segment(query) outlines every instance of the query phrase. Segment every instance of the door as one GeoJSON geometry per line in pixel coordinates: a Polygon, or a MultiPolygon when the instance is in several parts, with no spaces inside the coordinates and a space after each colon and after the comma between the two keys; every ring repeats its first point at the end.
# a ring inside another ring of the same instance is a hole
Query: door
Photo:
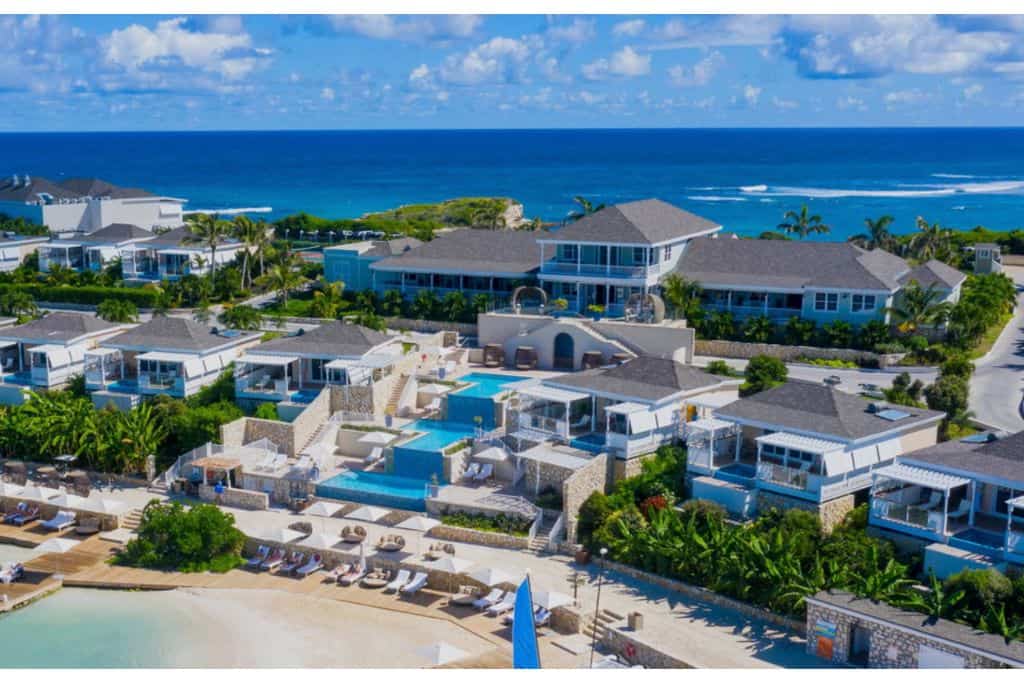
{"type": "Polygon", "coordinates": [[[918,659],[918,668],[943,668],[948,669],[965,668],[964,657],[922,644],[919,646],[918,659]]]}
{"type": "Polygon", "coordinates": [[[556,335],[554,340],[553,359],[554,368],[561,370],[572,370],[574,367],[574,339],[570,334],[562,332],[556,335]]]}
{"type": "Polygon", "coordinates": [[[851,629],[850,648],[848,660],[851,664],[862,666],[867,666],[869,661],[870,641],[870,632],[866,629],[855,624],[851,629]]]}

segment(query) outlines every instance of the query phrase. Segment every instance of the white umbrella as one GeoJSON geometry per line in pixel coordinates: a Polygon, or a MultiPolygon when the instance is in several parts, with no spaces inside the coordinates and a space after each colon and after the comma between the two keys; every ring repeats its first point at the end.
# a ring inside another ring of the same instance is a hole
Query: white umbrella
{"type": "Polygon", "coordinates": [[[71,494],[61,494],[51,499],[48,503],[55,506],[65,508],[81,508],[81,506],[85,504],[86,499],[83,497],[71,494]]]}
{"type": "Polygon", "coordinates": [[[358,521],[371,522],[376,522],[391,512],[389,510],[369,505],[365,505],[344,516],[345,518],[358,521]]]}
{"type": "Polygon", "coordinates": [[[324,501],[319,501],[302,510],[303,514],[324,517],[333,517],[337,512],[341,510],[343,505],[324,501]]]}
{"type": "Polygon", "coordinates": [[[27,486],[17,497],[21,499],[44,502],[48,502],[49,499],[61,493],[59,490],[47,487],[33,486],[27,486]]]}
{"type": "Polygon", "coordinates": [[[429,395],[441,395],[448,392],[451,388],[447,386],[432,383],[430,384],[422,385],[418,387],[418,392],[429,395]]]}
{"type": "Polygon", "coordinates": [[[316,533],[311,535],[307,538],[301,541],[300,545],[317,549],[326,550],[331,549],[343,540],[339,536],[327,533],[316,533]]]}
{"type": "Polygon", "coordinates": [[[468,653],[446,642],[442,641],[420,648],[416,651],[418,656],[428,661],[434,666],[440,666],[466,657],[468,653]]]}
{"type": "Polygon", "coordinates": [[[552,591],[541,590],[533,593],[533,603],[538,606],[542,607],[549,610],[572,603],[572,598],[565,594],[552,591]]]}
{"type": "Polygon", "coordinates": [[[415,531],[426,532],[442,523],[438,520],[423,516],[418,515],[409,518],[396,525],[396,528],[415,531]]]}
{"type": "MultiPolygon", "coordinates": [[[[63,538],[52,538],[37,546],[35,550],[41,554],[53,554],[60,555],[70,550],[79,544],[79,541],[63,538]]],[[[59,570],[59,556],[55,560],[55,571],[54,578],[63,578],[59,570]]]]}
{"type": "Polygon", "coordinates": [[[473,460],[481,461],[496,462],[498,463],[506,461],[509,457],[509,453],[503,448],[494,446],[472,455],[473,460]]]}
{"type": "Polygon", "coordinates": [[[455,576],[465,572],[475,564],[472,561],[454,557],[454,556],[447,555],[437,560],[426,564],[429,569],[448,573],[449,577],[449,592],[454,592],[452,586],[455,576]]]}
{"type": "Polygon", "coordinates": [[[112,515],[118,515],[128,510],[128,505],[120,501],[115,500],[98,496],[90,496],[83,501],[78,507],[80,510],[112,515]]]}
{"type": "Polygon", "coordinates": [[[385,445],[396,439],[398,435],[393,434],[381,431],[373,431],[367,433],[358,439],[358,443],[362,444],[385,445]]]}
{"type": "Polygon", "coordinates": [[[301,532],[287,528],[272,528],[266,529],[256,534],[255,537],[259,539],[284,544],[290,543],[306,535],[301,532]]]}
{"type": "Polygon", "coordinates": [[[473,579],[489,587],[492,587],[501,584],[518,584],[522,578],[499,569],[489,568],[482,568],[468,575],[473,579]]]}

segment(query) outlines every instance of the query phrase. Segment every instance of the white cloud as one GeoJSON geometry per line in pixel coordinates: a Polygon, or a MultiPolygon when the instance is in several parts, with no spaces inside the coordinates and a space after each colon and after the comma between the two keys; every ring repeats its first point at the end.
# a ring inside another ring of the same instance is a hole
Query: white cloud
{"type": "Polygon", "coordinates": [[[847,110],[866,111],[867,108],[863,100],[857,97],[851,96],[846,96],[836,99],[836,107],[841,110],[847,110]]]}
{"type": "Polygon", "coordinates": [[[641,76],[650,73],[651,67],[651,55],[638,53],[630,46],[626,46],[620,50],[614,53],[607,59],[603,58],[582,66],[582,74],[589,80],[602,80],[610,76],[627,77],[625,78],[641,76]]]}
{"type": "Polygon", "coordinates": [[[701,59],[692,66],[675,65],[669,68],[668,72],[671,83],[677,87],[700,86],[708,84],[714,75],[725,62],[724,56],[716,50],[701,59]]]}
{"type": "Polygon", "coordinates": [[[652,50],[697,47],[704,48],[730,46],[757,46],[770,45],[783,21],[781,17],[775,16],[741,15],[706,15],[670,19],[650,32],[652,39],[660,42],[649,46],[652,50]]]}
{"type": "Polygon", "coordinates": [[[374,15],[332,15],[326,18],[331,29],[337,32],[348,32],[376,39],[394,40],[417,42],[471,37],[482,24],[483,18],[477,15],[438,15],[403,17],[373,14],[374,15]]]}
{"type": "Polygon", "coordinates": [[[794,100],[780,98],[777,96],[772,96],[772,102],[773,106],[781,110],[791,110],[799,108],[799,103],[794,100]]]}
{"type": "Polygon", "coordinates": [[[436,89],[436,84],[434,80],[432,72],[426,64],[421,64],[411,70],[407,79],[409,87],[413,90],[422,91],[427,91],[436,89]]]}
{"type": "Polygon", "coordinates": [[[475,85],[487,82],[505,83],[523,81],[525,67],[533,51],[524,41],[505,37],[495,37],[465,53],[447,56],[439,70],[441,81],[461,85],[475,85]]]}
{"type": "Polygon", "coordinates": [[[320,92],[320,97],[321,99],[329,102],[335,100],[335,90],[330,87],[324,87],[320,92]]]}
{"type": "Polygon", "coordinates": [[[566,25],[553,25],[548,28],[545,33],[547,37],[556,42],[566,42],[576,44],[584,43],[592,39],[596,34],[594,19],[583,19],[576,16],[572,22],[566,25]]]}
{"type": "Polygon", "coordinates": [[[910,105],[919,104],[930,99],[930,95],[917,88],[905,90],[895,91],[887,93],[883,99],[887,108],[892,109],[910,105]]]}
{"type": "Polygon", "coordinates": [[[976,99],[982,92],[985,88],[980,84],[974,83],[962,89],[962,96],[965,101],[970,101],[976,99]]]}
{"type": "Polygon", "coordinates": [[[744,86],[743,93],[743,97],[749,107],[753,107],[757,105],[762,92],[762,88],[748,84],[744,86]]]}
{"type": "Polygon", "coordinates": [[[612,35],[616,37],[637,37],[646,29],[646,21],[643,19],[634,19],[620,22],[615,24],[612,29],[612,35]]]}

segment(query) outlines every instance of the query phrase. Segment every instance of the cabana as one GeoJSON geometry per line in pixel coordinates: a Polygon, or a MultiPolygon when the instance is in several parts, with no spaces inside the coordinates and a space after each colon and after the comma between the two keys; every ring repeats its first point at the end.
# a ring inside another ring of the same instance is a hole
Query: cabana
{"type": "Polygon", "coordinates": [[[286,400],[293,389],[299,389],[295,376],[295,370],[291,367],[298,362],[298,356],[245,353],[236,364],[236,392],[241,397],[259,398],[275,400],[286,400]]]}
{"type": "MultiPolygon", "coordinates": [[[[710,417],[686,423],[685,434],[689,471],[712,476],[719,468],[734,467],[740,463],[741,449],[740,429],[735,423],[710,417]]],[[[753,475],[752,471],[747,474],[753,475]]]]}
{"type": "Polygon", "coordinates": [[[504,349],[501,344],[493,343],[485,344],[483,351],[483,363],[485,367],[500,367],[504,365],[505,357],[504,349]]]}
{"type": "MultiPolygon", "coordinates": [[[[780,487],[789,494],[805,495],[817,500],[822,496],[829,496],[828,487],[836,484],[849,485],[848,475],[856,470],[868,469],[858,475],[870,481],[870,468],[880,462],[894,458],[897,452],[879,453],[881,446],[872,445],[849,451],[844,443],[781,431],[757,437],[757,477],[761,485],[766,488],[780,487]]],[[[898,443],[887,442],[883,445],[886,449],[898,447],[898,443]]]]}
{"type": "Polygon", "coordinates": [[[536,369],[538,362],[538,356],[535,348],[531,346],[521,346],[516,349],[514,362],[517,370],[529,370],[536,369]]]}
{"type": "Polygon", "coordinates": [[[238,486],[242,475],[242,468],[241,461],[237,458],[228,458],[213,456],[207,456],[196,460],[190,463],[193,474],[192,481],[200,484],[211,485],[221,484],[229,488],[238,486]]]}
{"type": "Polygon", "coordinates": [[[567,440],[579,435],[595,431],[593,397],[586,393],[553,387],[541,384],[535,384],[519,388],[518,431],[535,432],[557,436],[567,440]]]}
{"type": "Polygon", "coordinates": [[[679,413],[678,406],[672,404],[659,407],[627,401],[605,407],[606,431],[605,441],[608,448],[621,452],[628,457],[634,454],[648,452],[673,438],[677,430],[679,413]]]}
{"type": "Polygon", "coordinates": [[[67,346],[56,344],[43,344],[29,349],[32,383],[37,386],[48,387],[58,386],[67,382],[74,375],[79,374],[85,357],[86,347],[82,345],[67,346]]]}
{"type": "Polygon", "coordinates": [[[966,522],[968,526],[974,523],[974,509],[969,505],[974,496],[974,483],[970,479],[903,463],[895,463],[876,470],[871,491],[871,514],[874,519],[884,522],[896,522],[929,530],[942,538],[954,533],[956,522],[966,522]]]}

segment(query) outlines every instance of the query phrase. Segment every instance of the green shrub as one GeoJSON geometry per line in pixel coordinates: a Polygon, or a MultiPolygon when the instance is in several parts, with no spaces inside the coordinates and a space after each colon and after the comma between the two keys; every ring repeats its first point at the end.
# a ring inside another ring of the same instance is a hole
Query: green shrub
{"type": "Polygon", "coordinates": [[[527,536],[534,520],[511,515],[498,514],[492,517],[481,514],[477,514],[462,512],[458,512],[441,516],[442,523],[446,525],[496,533],[503,533],[515,536],[527,536]]]}
{"type": "Polygon", "coordinates": [[[741,396],[748,396],[784,383],[788,375],[788,371],[785,365],[780,359],[768,356],[762,355],[751,358],[744,372],[745,380],[741,386],[739,392],[741,396]]]}
{"type": "Polygon", "coordinates": [[[280,420],[276,404],[272,402],[264,402],[259,404],[254,414],[254,417],[267,420],[280,420]]]}
{"type": "Polygon", "coordinates": [[[553,510],[561,510],[563,506],[563,500],[561,492],[557,490],[552,486],[546,486],[537,496],[534,503],[541,508],[553,510]]]}
{"type": "Polygon", "coordinates": [[[991,606],[1006,602],[1012,597],[1014,585],[1009,578],[993,568],[986,569],[967,569],[951,576],[945,581],[944,587],[946,591],[952,593],[963,589],[965,595],[963,606],[977,619],[983,617],[991,606]]]}
{"type": "Polygon", "coordinates": [[[164,503],[154,500],[144,507],[137,534],[116,557],[117,562],[130,566],[178,570],[190,572],[211,571],[226,571],[240,564],[245,535],[234,526],[234,516],[224,512],[214,505],[200,504],[187,509],[178,502],[164,503]]]}
{"type": "Polygon", "coordinates": [[[734,369],[724,360],[713,360],[708,363],[706,370],[709,374],[731,377],[735,377],[740,376],[740,373],[734,369]]]}
{"type": "Polygon", "coordinates": [[[11,284],[0,284],[0,297],[10,292],[18,291],[27,293],[38,302],[67,303],[89,305],[98,305],[107,299],[117,299],[131,302],[139,308],[154,308],[159,300],[159,292],[153,289],[129,287],[75,286],[50,286],[42,284],[29,283],[11,284]]]}

